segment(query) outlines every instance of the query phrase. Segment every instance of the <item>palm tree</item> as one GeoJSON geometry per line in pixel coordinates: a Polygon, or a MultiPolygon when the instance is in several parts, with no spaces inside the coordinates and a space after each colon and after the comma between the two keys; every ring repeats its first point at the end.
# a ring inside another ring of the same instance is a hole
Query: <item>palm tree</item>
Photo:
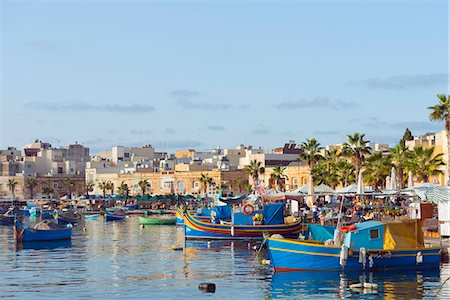
{"type": "Polygon", "coordinates": [[[397,178],[391,178],[391,180],[397,180],[400,189],[404,188],[406,180],[406,171],[410,169],[411,163],[411,152],[404,147],[400,144],[398,144],[390,151],[391,161],[392,165],[394,166],[396,170],[397,178]]]}
{"type": "Polygon", "coordinates": [[[12,198],[15,199],[15,190],[18,183],[15,179],[9,179],[7,185],[7,186],[11,192],[12,194],[12,198]]]}
{"type": "Polygon", "coordinates": [[[94,190],[95,184],[94,182],[90,181],[89,182],[85,182],[84,185],[86,196],[87,199],[89,199],[89,192],[92,192],[94,190]]]}
{"type": "Polygon", "coordinates": [[[381,151],[377,151],[367,158],[367,162],[363,174],[365,181],[366,182],[371,185],[374,185],[376,190],[382,190],[385,186],[386,181],[386,177],[389,176],[390,172],[392,168],[392,164],[389,156],[383,155],[381,151]]]}
{"type": "Polygon", "coordinates": [[[305,143],[304,141],[302,144],[303,152],[300,156],[300,160],[301,159],[306,162],[310,170],[312,170],[314,165],[319,161],[322,157],[319,150],[323,149],[317,141],[317,140],[313,138],[311,139],[307,139],[305,143]]]}
{"type": "Polygon", "coordinates": [[[412,159],[411,157],[413,169],[413,174],[417,176],[421,182],[428,182],[429,177],[440,174],[445,173],[439,168],[446,165],[443,160],[443,153],[434,154],[435,147],[427,148],[423,148],[422,146],[418,146],[414,148],[412,159]]]}
{"type": "Polygon", "coordinates": [[[265,172],[265,168],[262,165],[262,163],[256,160],[252,160],[249,164],[244,167],[244,172],[248,175],[252,177],[255,191],[256,190],[259,184],[259,176],[265,172]]]}
{"type": "Polygon", "coordinates": [[[444,94],[438,94],[439,103],[433,106],[428,107],[431,111],[429,116],[431,121],[445,121],[445,128],[447,139],[447,147],[448,151],[447,160],[447,176],[446,181],[447,179],[446,185],[450,184],[449,183],[450,169],[450,113],[449,115],[450,107],[450,95],[445,96],[444,94]]]}
{"type": "Polygon", "coordinates": [[[312,174],[313,172],[313,180],[315,184],[325,184],[330,186],[334,189],[339,183],[339,177],[337,173],[337,164],[340,160],[340,156],[338,150],[334,149],[330,151],[326,150],[324,157],[320,158],[317,165],[313,167],[312,174]]]}
{"type": "Polygon", "coordinates": [[[146,195],[145,194],[146,189],[151,187],[150,183],[146,180],[140,180],[138,183],[139,187],[140,187],[142,192],[142,196],[146,195]]]}
{"type": "Polygon", "coordinates": [[[365,160],[365,156],[371,153],[371,148],[367,144],[369,141],[364,140],[365,134],[355,133],[352,135],[347,135],[349,141],[345,143],[344,142],[343,153],[351,159],[355,166],[355,177],[357,178],[363,164],[365,160]]]}
{"type": "Polygon", "coordinates": [[[353,164],[344,159],[341,159],[337,162],[336,167],[336,172],[338,181],[341,185],[345,187],[349,185],[347,184],[354,183],[356,180],[355,173],[355,169],[353,164]]]}
{"type": "Polygon", "coordinates": [[[54,190],[50,187],[43,187],[42,192],[49,198],[52,193],[53,195],[54,190]]]}
{"type": "Polygon", "coordinates": [[[201,173],[201,177],[198,179],[202,184],[203,185],[204,197],[208,196],[207,195],[207,190],[208,186],[209,186],[213,183],[213,179],[206,174],[201,173]]]}
{"type": "Polygon", "coordinates": [[[228,189],[228,184],[224,183],[221,183],[215,186],[215,190],[219,193],[220,196],[223,192],[224,191],[228,189]]]}
{"type": "Polygon", "coordinates": [[[67,178],[63,180],[63,186],[67,188],[68,190],[68,194],[70,200],[72,196],[72,188],[74,185],[73,181],[69,178],[67,178]]]}
{"type": "Polygon", "coordinates": [[[117,191],[117,192],[121,197],[125,197],[125,201],[124,206],[128,205],[127,204],[129,193],[130,191],[128,185],[122,181],[122,183],[118,186],[117,191]]]}
{"type": "Polygon", "coordinates": [[[283,189],[283,182],[287,177],[288,176],[284,175],[284,171],[286,170],[286,167],[278,165],[274,167],[272,172],[270,175],[270,179],[274,181],[277,187],[277,190],[282,191],[283,189]]]}
{"type": "Polygon", "coordinates": [[[100,189],[101,189],[103,194],[103,199],[105,199],[106,195],[106,191],[110,189],[111,189],[111,187],[112,183],[109,181],[102,181],[98,183],[99,190],[100,189]]]}
{"type": "Polygon", "coordinates": [[[244,187],[247,193],[247,194],[251,194],[253,191],[253,186],[247,182],[247,183],[244,184],[244,187]]]}
{"type": "Polygon", "coordinates": [[[238,194],[241,194],[242,189],[247,181],[240,178],[235,178],[237,179],[232,180],[230,185],[230,189],[233,190],[235,186],[236,187],[238,191],[238,194]]]}
{"type": "Polygon", "coordinates": [[[34,190],[37,185],[37,182],[35,178],[26,178],[24,182],[25,187],[29,190],[30,194],[30,198],[33,199],[34,197],[34,190]]]}

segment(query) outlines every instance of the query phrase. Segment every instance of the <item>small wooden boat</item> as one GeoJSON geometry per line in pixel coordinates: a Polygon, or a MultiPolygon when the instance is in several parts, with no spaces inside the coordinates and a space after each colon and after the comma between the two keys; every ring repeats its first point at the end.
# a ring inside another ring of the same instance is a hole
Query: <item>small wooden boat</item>
{"type": "Polygon", "coordinates": [[[176,223],[176,219],[175,217],[171,218],[151,218],[139,217],[139,224],[142,225],[175,225],[176,223]]]}
{"type": "Polygon", "coordinates": [[[312,270],[332,270],[337,271],[346,270],[350,271],[361,270],[388,269],[439,267],[440,263],[440,254],[442,247],[425,247],[421,227],[410,221],[384,223],[375,221],[369,221],[356,224],[354,230],[339,230],[343,241],[343,245],[335,245],[321,241],[304,241],[285,238],[270,237],[267,242],[269,251],[270,261],[276,272],[287,271],[312,270]]]}
{"type": "MultiPolygon", "coordinates": [[[[284,204],[271,204],[265,206],[265,224],[250,223],[256,211],[252,214],[234,213],[234,223],[230,222],[224,222],[216,223],[219,218],[215,218],[214,222],[210,223],[205,222],[198,219],[187,211],[184,218],[185,224],[185,239],[202,239],[243,240],[263,240],[263,233],[274,234],[279,234],[285,237],[297,237],[304,227],[300,220],[290,223],[284,223],[284,219],[283,214],[284,204]]],[[[219,216],[219,207],[216,207],[216,216],[219,216]]],[[[229,215],[224,215],[224,219],[228,219],[229,215]]],[[[231,214],[231,207],[229,209],[231,214]]]]}
{"type": "Polygon", "coordinates": [[[99,215],[98,214],[94,214],[92,215],[85,215],[85,219],[98,219],[99,217],[99,215]]]}
{"type": "Polygon", "coordinates": [[[105,219],[107,222],[112,221],[120,221],[125,219],[126,217],[126,213],[124,211],[120,210],[116,211],[118,212],[113,213],[109,213],[105,215],[105,219]]]}
{"type": "Polygon", "coordinates": [[[61,225],[45,221],[36,224],[32,229],[27,226],[23,226],[22,222],[16,220],[14,224],[14,235],[16,242],[27,242],[48,241],[63,240],[67,240],[71,239],[72,233],[72,224],[61,225]]]}
{"type": "Polygon", "coordinates": [[[0,214],[0,225],[3,225],[10,226],[14,224],[14,220],[16,219],[21,220],[25,217],[24,216],[20,211],[18,208],[10,208],[6,213],[2,214],[0,214]]]}
{"type": "Polygon", "coordinates": [[[81,218],[82,219],[80,214],[76,212],[64,212],[58,211],[55,215],[55,219],[57,219],[59,225],[60,224],[71,224],[73,225],[78,223],[81,222],[81,218]]]}

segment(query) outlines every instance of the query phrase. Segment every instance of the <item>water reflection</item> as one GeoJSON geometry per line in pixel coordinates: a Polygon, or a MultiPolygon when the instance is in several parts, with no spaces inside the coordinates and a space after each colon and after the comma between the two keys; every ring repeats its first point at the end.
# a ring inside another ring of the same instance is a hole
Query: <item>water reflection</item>
{"type": "MultiPolygon", "coordinates": [[[[2,268],[0,274],[0,297],[15,297],[20,299],[61,297],[94,298],[143,298],[209,298],[213,295],[199,292],[198,287],[199,282],[214,282],[217,287],[214,299],[309,298],[363,298],[367,299],[384,298],[430,298],[450,275],[450,266],[445,264],[440,273],[437,269],[421,271],[374,273],[305,272],[272,274],[272,268],[261,264],[262,259],[267,259],[267,253],[258,253],[252,249],[255,243],[222,241],[184,241],[183,229],[172,226],[153,226],[139,227],[137,218],[132,217],[123,222],[105,222],[101,219],[88,221],[75,227],[72,241],[28,244],[17,247],[14,242],[12,228],[0,226],[0,264],[2,268]],[[349,284],[371,281],[380,285],[378,294],[350,290],[349,284]],[[183,251],[174,251],[170,248],[174,246],[183,246],[183,251]]],[[[437,298],[450,299],[450,286],[444,286],[437,298]]]]}
{"type": "Polygon", "coordinates": [[[17,244],[16,245],[16,251],[33,249],[34,250],[53,250],[59,248],[71,248],[72,246],[72,241],[70,240],[65,240],[63,241],[58,241],[36,242],[25,242],[17,244]]]}

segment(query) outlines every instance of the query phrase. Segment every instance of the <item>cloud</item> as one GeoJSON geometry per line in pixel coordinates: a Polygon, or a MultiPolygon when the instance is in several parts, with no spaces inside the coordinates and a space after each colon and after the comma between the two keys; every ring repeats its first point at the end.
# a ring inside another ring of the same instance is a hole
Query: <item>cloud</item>
{"type": "Polygon", "coordinates": [[[226,128],[224,126],[210,125],[212,126],[207,126],[206,128],[212,131],[222,131],[226,128]]]}
{"type": "Polygon", "coordinates": [[[74,112],[78,111],[83,112],[107,112],[130,113],[146,113],[154,111],[155,109],[153,106],[144,104],[131,104],[127,105],[111,104],[102,105],[83,102],[49,103],[51,102],[30,102],[25,105],[25,107],[30,107],[36,109],[45,110],[55,112],[74,112]]]}
{"type": "Polygon", "coordinates": [[[337,135],[341,133],[337,131],[336,131],[314,131],[313,134],[316,135],[337,135]]]}
{"type": "Polygon", "coordinates": [[[154,132],[153,130],[147,129],[142,130],[140,129],[133,129],[128,132],[131,134],[135,134],[139,135],[144,134],[149,134],[154,132]]]}
{"type": "Polygon", "coordinates": [[[180,89],[176,89],[172,91],[168,94],[170,95],[177,98],[184,98],[197,97],[203,95],[199,92],[194,90],[180,89]]]}
{"type": "Polygon", "coordinates": [[[263,135],[268,134],[271,132],[268,129],[264,128],[256,128],[250,133],[253,135],[263,135]]]}
{"type": "Polygon", "coordinates": [[[339,100],[331,101],[328,97],[320,96],[313,99],[309,100],[302,98],[296,100],[280,102],[279,104],[275,105],[276,108],[289,110],[293,109],[312,108],[323,108],[342,109],[356,107],[357,105],[356,103],[339,100]]]}
{"type": "Polygon", "coordinates": [[[448,74],[444,73],[432,73],[434,74],[416,75],[404,75],[394,76],[382,79],[378,78],[371,78],[358,82],[351,82],[350,85],[362,85],[367,87],[371,89],[396,89],[401,90],[411,88],[427,88],[440,86],[447,85],[449,80],[448,74]]]}
{"type": "Polygon", "coordinates": [[[182,108],[187,109],[195,109],[216,110],[225,110],[231,108],[232,106],[228,104],[212,103],[205,102],[199,101],[194,101],[187,99],[178,99],[178,103],[182,108]]]}

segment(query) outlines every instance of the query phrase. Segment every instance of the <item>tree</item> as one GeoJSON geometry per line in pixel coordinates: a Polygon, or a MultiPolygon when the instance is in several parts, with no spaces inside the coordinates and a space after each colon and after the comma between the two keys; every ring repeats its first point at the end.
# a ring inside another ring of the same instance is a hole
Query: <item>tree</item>
{"type": "Polygon", "coordinates": [[[339,183],[339,177],[337,173],[337,164],[340,160],[340,156],[338,150],[334,149],[330,151],[326,150],[324,156],[319,159],[318,163],[314,166],[312,171],[313,175],[313,180],[315,185],[324,184],[331,186],[334,189],[339,183]]]}
{"type": "Polygon", "coordinates": [[[356,179],[355,174],[355,169],[353,164],[344,159],[340,159],[337,163],[336,166],[336,170],[337,178],[340,184],[345,187],[352,183],[355,183],[356,179]]]}
{"type": "Polygon", "coordinates": [[[277,187],[277,190],[282,191],[283,189],[283,182],[287,177],[288,176],[284,175],[284,171],[286,170],[286,167],[278,165],[274,167],[272,172],[270,175],[270,179],[274,181],[277,187]]]}
{"type": "Polygon", "coordinates": [[[397,179],[391,178],[391,180],[397,180],[400,189],[404,188],[406,181],[406,171],[409,170],[411,163],[411,152],[404,147],[400,144],[398,144],[390,151],[391,161],[392,165],[396,168],[397,179]]]}
{"type": "Polygon", "coordinates": [[[231,181],[230,187],[233,191],[233,187],[237,187],[238,193],[239,194],[241,194],[242,189],[247,181],[245,180],[240,179],[242,178],[238,178],[231,181]]]}
{"type": "Polygon", "coordinates": [[[209,186],[213,183],[213,179],[206,174],[201,173],[201,175],[199,179],[198,179],[202,184],[203,185],[204,197],[208,196],[207,195],[207,190],[208,186],[209,186]]]}
{"type": "Polygon", "coordinates": [[[42,191],[47,197],[47,198],[51,197],[49,196],[54,193],[54,190],[50,187],[43,187],[42,191]]]}
{"type": "Polygon", "coordinates": [[[95,185],[95,183],[91,181],[87,182],[85,182],[84,185],[85,192],[86,194],[86,198],[89,199],[89,192],[93,192],[95,185]]]}
{"type": "Polygon", "coordinates": [[[348,156],[355,165],[355,178],[358,178],[361,168],[365,160],[365,156],[371,154],[371,148],[367,144],[369,141],[364,140],[365,134],[355,133],[352,135],[347,135],[348,139],[348,142],[344,143],[343,151],[344,155],[348,156]]]}
{"type": "Polygon", "coordinates": [[[445,128],[447,139],[447,147],[448,151],[447,160],[447,172],[446,185],[450,184],[449,183],[450,167],[450,112],[449,114],[450,108],[450,95],[445,96],[444,94],[438,94],[437,96],[439,100],[438,104],[428,107],[431,111],[429,116],[431,121],[445,121],[445,128]]]}
{"type": "Polygon", "coordinates": [[[112,185],[113,184],[109,181],[102,181],[98,183],[98,186],[100,190],[101,188],[103,195],[103,199],[107,198],[106,197],[106,191],[110,189],[111,189],[112,185]]]}
{"type": "Polygon", "coordinates": [[[244,172],[249,176],[251,176],[254,186],[255,191],[256,190],[259,184],[259,176],[265,172],[265,168],[262,165],[262,163],[256,160],[252,160],[249,164],[244,167],[244,172]]]}
{"type": "Polygon", "coordinates": [[[122,183],[118,186],[117,191],[117,192],[121,197],[125,197],[125,201],[124,206],[128,205],[127,204],[129,193],[130,192],[129,187],[123,180],[122,183]]]}
{"type": "Polygon", "coordinates": [[[253,191],[253,186],[247,182],[247,183],[244,184],[244,187],[247,193],[247,194],[251,194],[253,191]]]}
{"type": "Polygon", "coordinates": [[[146,189],[151,187],[150,183],[146,180],[140,180],[138,183],[139,187],[140,187],[142,192],[142,196],[144,196],[146,191],[146,189]]]}
{"type": "Polygon", "coordinates": [[[363,173],[364,178],[367,183],[375,186],[375,189],[380,190],[384,189],[386,182],[386,177],[390,174],[392,167],[391,161],[390,160],[390,156],[384,154],[378,151],[373,153],[368,157],[366,162],[365,169],[363,173]]]}
{"type": "Polygon", "coordinates": [[[34,197],[34,190],[37,185],[37,182],[35,178],[26,178],[24,182],[25,187],[29,190],[30,194],[30,198],[33,199],[34,197]]]}
{"type": "Polygon", "coordinates": [[[407,127],[405,131],[405,132],[401,140],[400,141],[400,146],[401,144],[404,148],[406,145],[406,141],[409,141],[414,139],[414,138],[411,132],[407,127]]]}
{"type": "Polygon", "coordinates": [[[421,182],[428,182],[430,177],[436,175],[445,173],[439,168],[445,165],[442,153],[434,154],[435,147],[427,148],[423,148],[422,146],[418,146],[414,148],[412,158],[412,162],[411,164],[413,167],[412,173],[417,176],[421,182]]]}
{"type": "Polygon", "coordinates": [[[72,199],[72,188],[74,185],[73,181],[69,178],[67,178],[63,180],[63,186],[67,188],[68,189],[68,193],[69,199],[72,199]]]}
{"type": "Polygon", "coordinates": [[[319,150],[323,149],[317,141],[316,139],[312,138],[313,139],[308,139],[304,142],[301,144],[303,149],[303,153],[300,155],[300,159],[306,162],[310,170],[312,170],[314,166],[322,157],[319,150]]]}
{"type": "Polygon", "coordinates": [[[11,192],[12,194],[12,198],[15,199],[15,190],[18,183],[15,179],[9,179],[7,185],[7,186],[11,192]]]}

